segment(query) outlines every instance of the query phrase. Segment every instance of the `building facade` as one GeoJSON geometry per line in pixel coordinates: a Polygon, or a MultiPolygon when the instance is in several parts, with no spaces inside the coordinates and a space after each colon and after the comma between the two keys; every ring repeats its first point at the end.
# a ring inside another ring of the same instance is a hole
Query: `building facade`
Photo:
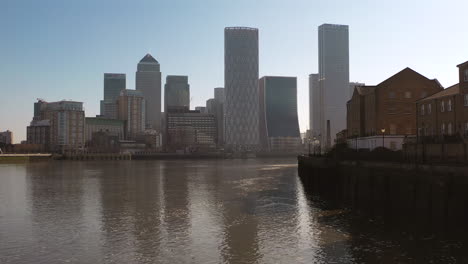
{"type": "Polygon", "coordinates": [[[321,105],[320,120],[320,129],[319,133],[322,147],[329,149],[333,144],[337,133],[346,128],[346,103],[348,99],[349,89],[349,33],[347,25],[342,25],[324,24],[318,27],[319,53],[319,83],[322,101],[321,105]]]}
{"type": "Polygon", "coordinates": [[[3,132],[0,132],[0,143],[7,144],[13,144],[13,133],[11,131],[7,130],[3,132]]]}
{"type": "Polygon", "coordinates": [[[125,121],[121,120],[113,119],[109,119],[97,117],[85,117],[85,142],[93,140],[93,134],[97,132],[102,132],[110,136],[115,137],[119,140],[124,140],[124,127],[125,121]]]}
{"type": "Polygon", "coordinates": [[[224,143],[224,118],[223,103],[215,98],[212,98],[206,101],[206,112],[209,114],[213,114],[215,118],[216,128],[217,126],[217,131],[216,144],[221,147],[224,143]]]}
{"type": "Polygon", "coordinates": [[[145,112],[146,110],[146,103],[144,98],[142,92],[135,90],[125,90],[121,92],[118,101],[118,120],[125,120],[125,139],[131,140],[135,140],[137,136],[143,133],[146,127],[145,117],[147,116],[145,112]]]}
{"type": "Polygon", "coordinates": [[[258,149],[260,144],[259,137],[259,132],[258,79],[259,70],[258,69],[259,54],[258,37],[258,29],[254,28],[238,27],[229,27],[224,30],[225,44],[225,115],[225,144],[234,151],[248,151],[258,149]]]}
{"type": "Polygon", "coordinates": [[[44,146],[44,149],[48,150],[50,146],[50,121],[48,120],[33,120],[27,128],[27,143],[30,144],[38,144],[44,146]]]}
{"type": "Polygon", "coordinates": [[[321,128],[320,118],[322,110],[321,110],[323,106],[321,104],[322,100],[321,99],[322,97],[320,92],[319,79],[319,74],[310,74],[309,77],[309,130],[311,131],[310,136],[315,137],[319,137],[321,128]]]}
{"type": "Polygon", "coordinates": [[[104,73],[104,99],[100,103],[100,115],[106,118],[115,119],[117,118],[117,101],[121,91],[126,89],[126,75],[118,73],[104,73]]]}
{"type": "Polygon", "coordinates": [[[136,78],[136,82],[135,86],[137,91],[140,91],[143,95],[146,103],[145,108],[145,115],[146,128],[154,129],[160,131],[161,129],[161,77],[160,66],[159,62],[150,55],[150,54],[146,54],[140,61],[137,67],[136,78]]]}
{"type": "Polygon", "coordinates": [[[49,142],[48,150],[59,152],[80,150],[84,149],[84,117],[83,102],[69,101],[47,102],[40,100],[35,106],[35,116],[32,123],[27,129],[28,134],[27,136],[28,140],[31,140],[31,144],[43,144],[39,142],[49,142]],[[46,119],[49,123],[49,136],[42,137],[43,133],[47,133],[47,125],[45,121],[46,119]],[[42,120],[45,122],[33,122],[36,121],[40,121],[42,120]]]}
{"type": "Polygon", "coordinates": [[[439,82],[435,79],[429,79],[409,68],[406,68],[375,86],[360,86],[356,87],[352,98],[347,104],[347,129],[348,139],[351,138],[348,142],[351,147],[356,146],[360,148],[367,148],[371,150],[384,144],[386,148],[401,149],[401,145],[405,137],[416,135],[416,101],[441,91],[443,89],[439,82]],[[382,137],[394,138],[383,142],[382,137]]]}
{"type": "Polygon", "coordinates": [[[298,151],[301,145],[301,141],[297,111],[297,77],[291,77],[264,76],[259,81],[259,104],[260,136],[261,145],[263,150],[277,152],[291,152],[298,151]]]}
{"type": "Polygon", "coordinates": [[[167,112],[168,107],[185,107],[190,108],[190,87],[188,83],[188,76],[181,76],[169,75],[166,77],[166,81],[164,93],[164,111],[167,112]]]}
{"type": "Polygon", "coordinates": [[[456,141],[468,138],[468,61],[457,66],[459,71],[459,83],[445,89],[433,95],[420,100],[415,105],[418,110],[417,127],[419,142],[433,142],[456,141]]]}
{"type": "Polygon", "coordinates": [[[225,92],[223,87],[216,87],[218,88],[214,88],[214,99],[224,104],[225,102],[225,92]]]}
{"type": "Polygon", "coordinates": [[[167,127],[166,136],[166,149],[170,151],[198,152],[216,148],[216,142],[217,132],[214,114],[201,113],[198,111],[192,111],[188,110],[186,111],[171,111],[166,113],[166,129],[167,127]]]}

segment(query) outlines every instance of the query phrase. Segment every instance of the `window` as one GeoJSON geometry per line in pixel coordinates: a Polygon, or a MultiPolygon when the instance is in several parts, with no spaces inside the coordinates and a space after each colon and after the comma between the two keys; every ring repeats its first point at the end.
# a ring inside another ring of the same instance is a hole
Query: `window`
{"type": "Polygon", "coordinates": [[[464,97],[464,106],[468,106],[468,94],[465,94],[464,97]]]}
{"type": "Polygon", "coordinates": [[[445,123],[442,123],[441,128],[441,135],[445,135],[445,123]]]}
{"type": "Polygon", "coordinates": [[[468,134],[468,122],[465,122],[465,126],[464,133],[466,137],[468,134]]]}
{"type": "Polygon", "coordinates": [[[427,97],[427,92],[425,91],[424,90],[421,94],[421,98],[423,98],[427,97]]]}
{"type": "Polygon", "coordinates": [[[397,133],[397,126],[394,124],[390,124],[390,135],[396,135],[397,133]]]}
{"type": "Polygon", "coordinates": [[[390,93],[389,91],[389,97],[390,99],[394,99],[395,97],[395,92],[391,91],[390,93]]]}
{"type": "Polygon", "coordinates": [[[432,109],[431,104],[430,102],[427,107],[427,110],[428,114],[431,114],[431,107],[432,109]]]}
{"type": "Polygon", "coordinates": [[[465,69],[464,72],[464,81],[467,82],[468,82],[468,69],[465,69]]]}
{"type": "Polygon", "coordinates": [[[412,93],[410,91],[406,91],[404,94],[404,97],[408,99],[411,98],[412,98],[412,93]]]}
{"type": "Polygon", "coordinates": [[[441,112],[444,112],[445,110],[445,104],[443,100],[441,103],[441,112]]]}
{"type": "Polygon", "coordinates": [[[449,123],[448,126],[448,135],[452,135],[452,123],[449,123]]]}
{"type": "Polygon", "coordinates": [[[425,105],[423,105],[425,104],[421,105],[421,115],[425,115],[425,105]]]}

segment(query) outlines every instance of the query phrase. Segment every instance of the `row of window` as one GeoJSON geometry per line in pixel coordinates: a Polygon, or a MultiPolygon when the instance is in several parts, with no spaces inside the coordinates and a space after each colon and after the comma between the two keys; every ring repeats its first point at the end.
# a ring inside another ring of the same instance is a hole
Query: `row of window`
{"type": "MultiPolygon", "coordinates": [[[[446,106],[445,101],[441,101],[440,104],[440,112],[451,111],[452,111],[452,100],[450,99],[448,99],[447,104],[447,110],[445,106],[446,106]]],[[[420,113],[421,115],[425,115],[426,113],[426,108],[428,114],[431,114],[432,110],[431,107],[432,103],[428,103],[427,106],[427,108],[425,104],[421,105],[420,113]]],[[[465,94],[464,97],[464,106],[468,106],[468,94],[465,94]]]]}
{"type": "MultiPolygon", "coordinates": [[[[442,123],[440,127],[441,135],[452,135],[453,133],[453,127],[451,122],[447,123],[442,123]]],[[[430,135],[428,132],[429,128],[430,127],[425,127],[423,128],[419,128],[419,134],[421,135],[422,131],[424,131],[424,135],[430,135]]],[[[468,122],[465,122],[464,125],[464,133],[467,134],[468,132],[468,122]]],[[[433,131],[431,131],[431,135],[433,133],[433,131]]]]}

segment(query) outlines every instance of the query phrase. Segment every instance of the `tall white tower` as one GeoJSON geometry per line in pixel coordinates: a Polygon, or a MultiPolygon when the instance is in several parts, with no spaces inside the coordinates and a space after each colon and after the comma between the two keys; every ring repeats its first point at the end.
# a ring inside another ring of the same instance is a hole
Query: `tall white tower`
{"type": "Polygon", "coordinates": [[[334,143],[337,133],[346,128],[346,104],[349,94],[349,40],[348,25],[342,25],[324,24],[318,27],[319,51],[319,79],[320,91],[322,99],[322,108],[320,122],[321,126],[321,146],[329,149],[334,143]]]}

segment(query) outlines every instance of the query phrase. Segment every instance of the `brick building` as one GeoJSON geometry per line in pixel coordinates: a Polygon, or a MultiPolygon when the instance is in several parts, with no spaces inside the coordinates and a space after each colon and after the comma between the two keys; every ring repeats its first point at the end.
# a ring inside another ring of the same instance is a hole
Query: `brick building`
{"type": "Polygon", "coordinates": [[[360,86],[355,88],[352,98],[347,102],[347,126],[348,142],[351,147],[373,149],[383,145],[388,148],[395,149],[400,149],[405,137],[416,134],[416,111],[415,102],[420,99],[436,93],[444,89],[436,79],[429,79],[409,68],[406,68],[377,85],[373,86],[360,86]],[[388,140],[386,142],[381,139],[383,135],[388,136],[388,140]]]}
{"type": "Polygon", "coordinates": [[[419,139],[434,140],[440,141],[443,139],[447,140],[450,139],[455,140],[464,137],[468,137],[468,61],[457,66],[459,70],[459,83],[449,87],[433,95],[418,101],[415,106],[418,110],[417,128],[419,139]]]}

